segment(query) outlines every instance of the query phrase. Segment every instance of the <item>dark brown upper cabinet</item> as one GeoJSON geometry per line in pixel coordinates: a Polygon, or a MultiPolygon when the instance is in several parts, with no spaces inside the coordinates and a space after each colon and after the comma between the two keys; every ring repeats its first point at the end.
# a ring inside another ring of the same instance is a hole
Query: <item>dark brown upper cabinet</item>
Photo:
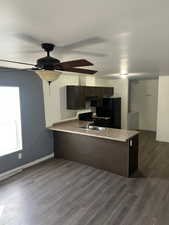
{"type": "Polygon", "coordinates": [[[102,87],[103,97],[107,97],[115,95],[114,94],[114,88],[108,87],[102,87]]]}
{"type": "Polygon", "coordinates": [[[85,90],[83,86],[67,86],[67,109],[84,109],[85,107],[86,101],[85,94],[85,90]]]}
{"type": "Polygon", "coordinates": [[[103,87],[85,86],[68,86],[66,87],[67,91],[67,109],[75,109],[73,110],[80,109],[84,109],[87,100],[95,98],[100,99],[100,98],[112,96],[114,93],[114,88],[110,87],[103,87]]]}
{"type": "Polygon", "coordinates": [[[102,95],[102,91],[100,87],[86,87],[88,86],[84,87],[85,89],[85,94],[86,98],[95,97],[101,97],[102,95]]]}

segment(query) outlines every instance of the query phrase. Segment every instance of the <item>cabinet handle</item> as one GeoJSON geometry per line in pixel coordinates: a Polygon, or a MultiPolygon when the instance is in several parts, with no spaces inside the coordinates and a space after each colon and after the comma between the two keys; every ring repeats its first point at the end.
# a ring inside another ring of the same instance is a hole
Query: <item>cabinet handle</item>
{"type": "Polygon", "coordinates": [[[129,140],[129,146],[132,147],[133,145],[133,141],[131,140],[129,140]]]}

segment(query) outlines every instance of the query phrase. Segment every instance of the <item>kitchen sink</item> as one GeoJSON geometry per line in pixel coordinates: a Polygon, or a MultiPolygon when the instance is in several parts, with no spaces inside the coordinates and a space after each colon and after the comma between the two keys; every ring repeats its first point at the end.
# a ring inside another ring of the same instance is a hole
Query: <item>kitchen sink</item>
{"type": "Polygon", "coordinates": [[[80,127],[81,129],[88,130],[100,131],[104,131],[106,129],[103,127],[94,126],[88,125],[90,126],[86,126],[80,127]]]}

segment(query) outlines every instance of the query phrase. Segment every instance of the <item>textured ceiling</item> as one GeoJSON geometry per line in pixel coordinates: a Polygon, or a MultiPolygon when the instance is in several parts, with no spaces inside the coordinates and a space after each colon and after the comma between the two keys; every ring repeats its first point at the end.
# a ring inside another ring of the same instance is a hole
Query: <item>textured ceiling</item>
{"type": "MultiPolygon", "coordinates": [[[[45,42],[50,42],[54,43],[58,46],[53,53],[54,56],[64,60],[72,59],[85,58],[90,60],[95,64],[95,68],[99,71],[98,75],[115,74],[124,73],[146,75],[169,74],[169,0],[141,0],[143,1],[134,0],[77,0],[1,0],[0,5],[0,59],[16,60],[26,62],[35,63],[37,58],[44,56],[38,43],[45,42]]],[[[20,68],[16,65],[1,63],[0,61],[0,66],[13,66],[20,68]]]]}

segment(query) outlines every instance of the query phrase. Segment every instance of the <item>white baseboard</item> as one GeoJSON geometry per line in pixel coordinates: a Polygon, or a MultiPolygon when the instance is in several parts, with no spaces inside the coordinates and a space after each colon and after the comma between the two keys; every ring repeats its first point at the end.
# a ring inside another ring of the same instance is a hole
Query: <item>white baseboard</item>
{"type": "Polygon", "coordinates": [[[33,161],[29,163],[27,163],[23,165],[9,171],[5,172],[1,174],[0,175],[0,181],[1,181],[17,174],[21,172],[25,169],[29,167],[33,166],[37,164],[52,158],[54,157],[54,153],[51,154],[46,156],[39,159],[33,161]]]}
{"type": "Polygon", "coordinates": [[[14,169],[13,169],[9,171],[5,172],[1,174],[0,175],[0,181],[4,180],[19,173],[23,171],[23,169],[19,167],[14,169]]]}

